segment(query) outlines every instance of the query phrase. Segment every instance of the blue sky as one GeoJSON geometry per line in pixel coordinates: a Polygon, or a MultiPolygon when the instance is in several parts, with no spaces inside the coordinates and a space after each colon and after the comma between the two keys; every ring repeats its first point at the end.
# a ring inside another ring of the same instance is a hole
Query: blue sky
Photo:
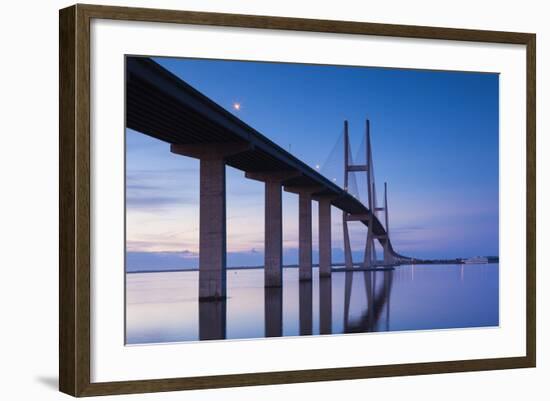
{"type": "MultiPolygon", "coordinates": [[[[313,167],[319,165],[326,176],[342,178],[343,150],[339,150],[344,119],[349,121],[352,151],[355,155],[364,135],[366,117],[370,120],[375,172],[380,204],[384,180],[388,182],[390,229],[394,246],[399,253],[424,258],[458,257],[480,255],[498,255],[498,119],[498,74],[491,74],[335,66],[165,58],[157,57],[156,61],[256,129],[313,167]],[[233,109],[234,102],[242,105],[240,110],[233,109]]],[[[127,242],[128,268],[160,268],[196,266],[198,254],[198,160],[170,154],[168,144],[127,129],[127,242]]],[[[227,168],[228,265],[261,265],[263,258],[263,184],[245,179],[242,172],[227,168]]],[[[297,263],[297,200],[295,195],[284,193],[284,263],[297,263]]],[[[341,214],[333,207],[333,245],[335,262],[342,259],[341,214]]],[[[363,254],[365,229],[359,224],[352,226],[352,246],[359,261],[363,254]]],[[[314,259],[316,259],[316,206],[314,202],[314,259]]]]}

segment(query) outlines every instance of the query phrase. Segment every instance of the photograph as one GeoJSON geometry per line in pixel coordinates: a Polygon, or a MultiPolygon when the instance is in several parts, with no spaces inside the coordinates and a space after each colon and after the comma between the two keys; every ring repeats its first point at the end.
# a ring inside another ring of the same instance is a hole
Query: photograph
{"type": "Polygon", "coordinates": [[[135,55],[125,55],[125,342],[126,346],[213,340],[233,340],[336,335],[365,335],[365,348],[371,333],[499,327],[499,73],[316,64],[135,55]]]}
{"type": "MultiPolygon", "coordinates": [[[[509,20],[490,19],[478,24],[469,18],[489,12],[448,19],[443,12],[431,21],[423,13],[393,6],[384,18],[341,6],[342,14],[299,12],[295,1],[289,9],[272,13],[265,9],[174,9],[77,4],[59,9],[58,43],[59,102],[39,102],[58,109],[58,228],[58,283],[47,288],[58,289],[57,335],[59,391],[77,397],[264,386],[327,382],[346,387],[334,394],[350,392],[348,386],[366,379],[387,397],[386,377],[398,383],[411,376],[434,375],[445,381],[469,377],[468,386],[444,385],[440,388],[478,389],[482,380],[488,393],[514,394],[502,375],[507,370],[533,371],[537,363],[536,174],[537,77],[537,26],[518,23],[517,10],[508,9],[509,20]]],[[[423,379],[410,379],[418,390],[401,388],[395,395],[423,394],[423,379]]],[[[36,180],[36,168],[25,182],[49,184],[48,180],[36,180]]],[[[27,185],[32,201],[38,189],[27,185]]],[[[17,120],[43,124],[38,118],[17,120]]]]}

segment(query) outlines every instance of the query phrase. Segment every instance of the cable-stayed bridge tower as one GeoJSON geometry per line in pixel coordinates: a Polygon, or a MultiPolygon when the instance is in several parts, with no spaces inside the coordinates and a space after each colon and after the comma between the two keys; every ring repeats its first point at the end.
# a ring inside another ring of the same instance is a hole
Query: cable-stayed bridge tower
{"type": "Polygon", "coordinates": [[[366,268],[371,268],[381,264],[386,265],[391,265],[395,263],[393,255],[391,251],[389,237],[389,225],[387,191],[387,183],[384,183],[384,207],[379,207],[377,202],[376,189],[370,132],[370,122],[367,118],[366,122],[365,133],[366,158],[364,163],[354,164],[351,155],[351,150],[349,138],[349,126],[347,121],[344,122],[344,190],[350,192],[350,184],[355,181],[352,174],[357,173],[365,173],[367,185],[366,193],[367,197],[367,204],[369,211],[367,215],[355,215],[344,211],[342,215],[343,217],[344,251],[346,268],[353,268],[353,262],[348,222],[353,221],[367,221],[368,230],[365,247],[364,259],[362,265],[366,268]],[[374,226],[380,212],[384,213],[385,230],[384,234],[375,234],[374,226]],[[378,262],[376,254],[375,240],[379,241],[383,249],[383,259],[382,264],[378,262]]]}

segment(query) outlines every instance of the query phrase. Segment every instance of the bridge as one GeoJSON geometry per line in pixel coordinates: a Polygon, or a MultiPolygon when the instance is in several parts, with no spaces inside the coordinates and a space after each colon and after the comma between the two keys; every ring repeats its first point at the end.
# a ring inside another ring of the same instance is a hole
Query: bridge
{"type": "MultiPolygon", "coordinates": [[[[265,185],[265,288],[282,286],[282,190],[297,194],[299,198],[299,281],[312,281],[312,201],[319,202],[319,274],[323,277],[331,276],[332,267],[331,242],[331,205],[341,210],[344,226],[345,265],[349,269],[353,267],[347,222],[359,221],[368,227],[364,267],[373,268],[377,263],[374,254],[374,241],[378,240],[384,251],[384,265],[392,265],[405,258],[394,251],[388,233],[387,193],[384,207],[377,207],[373,172],[369,122],[367,120],[367,164],[353,166],[346,157],[345,171],[346,181],[349,173],[363,171],[367,173],[369,184],[369,205],[365,205],[345,189],[339,186],[279,146],[151,59],[144,57],[126,57],[126,127],[169,143],[171,152],[200,160],[199,288],[199,300],[225,299],[226,293],[226,222],[225,167],[228,165],[244,172],[247,178],[262,181],[265,185]],[[385,212],[385,227],[378,218],[378,212],[385,212]]],[[[349,145],[346,121],[345,125],[346,153],[349,145]]]]}

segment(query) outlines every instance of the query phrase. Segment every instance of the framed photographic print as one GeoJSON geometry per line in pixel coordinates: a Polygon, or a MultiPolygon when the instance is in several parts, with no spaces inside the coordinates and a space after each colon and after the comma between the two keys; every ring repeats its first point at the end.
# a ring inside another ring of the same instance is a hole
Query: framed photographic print
{"type": "Polygon", "coordinates": [[[60,11],[60,391],[76,396],[132,393],[528,367],[535,367],[535,34],[85,5],[76,5],[60,11]]]}

